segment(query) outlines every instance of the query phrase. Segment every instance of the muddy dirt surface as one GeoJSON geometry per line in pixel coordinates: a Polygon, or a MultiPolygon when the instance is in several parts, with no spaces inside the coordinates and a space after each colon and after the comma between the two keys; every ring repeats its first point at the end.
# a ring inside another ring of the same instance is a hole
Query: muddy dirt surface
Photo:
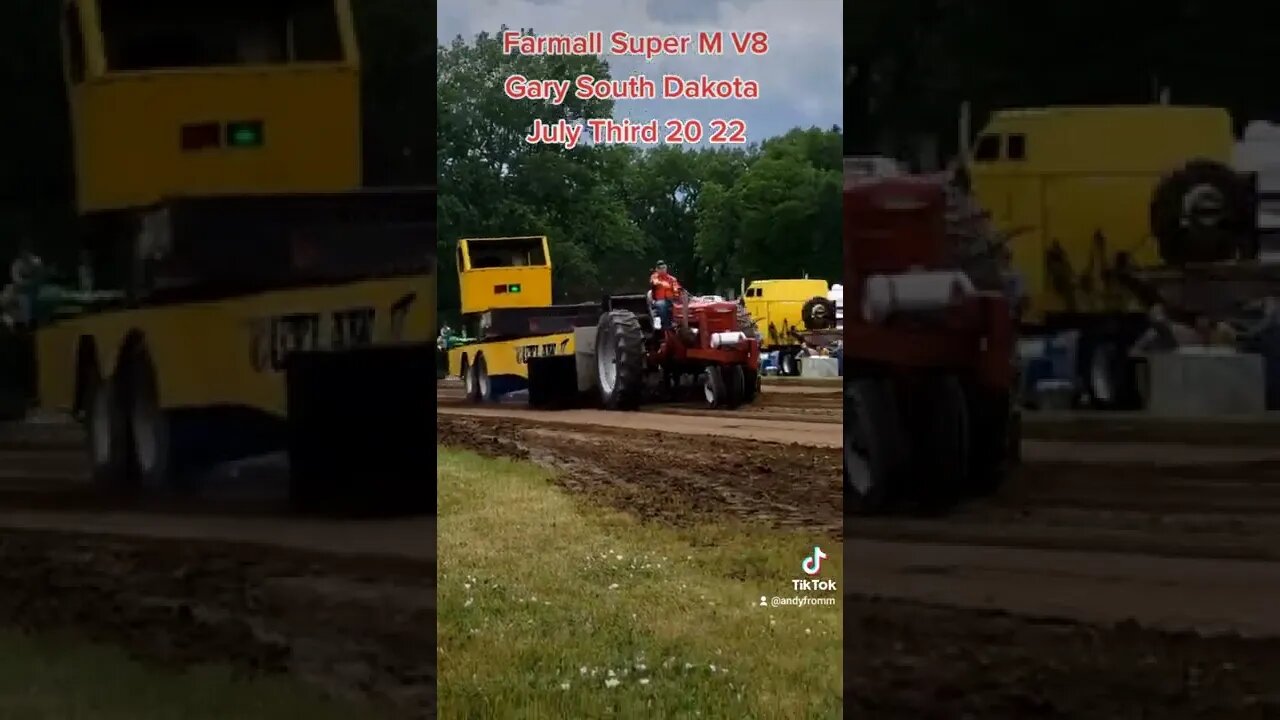
{"type": "MultiPolygon", "coordinates": [[[[1078,429],[1061,439],[1027,441],[1023,450],[1028,461],[996,498],[971,504],[944,518],[847,518],[845,526],[846,700],[854,718],[1280,718],[1280,501],[1280,452],[1221,432],[1207,447],[1163,442],[1165,429],[1112,436],[1078,429]]],[[[838,454],[815,464],[816,450],[753,442],[740,465],[728,460],[686,461],[687,470],[667,475],[672,462],[658,435],[613,427],[556,425],[533,413],[512,417],[440,416],[439,441],[496,455],[526,458],[565,471],[560,482],[572,490],[657,521],[676,522],[718,513],[798,527],[812,526],[812,490],[796,486],[793,478],[840,470],[838,454]],[[769,504],[788,491],[783,509],[769,504]],[[623,440],[637,452],[617,453],[623,440]],[[725,487],[742,502],[726,501],[725,487]]],[[[742,447],[732,438],[713,438],[703,456],[709,459],[742,447]]]]}
{"type": "Polygon", "coordinates": [[[278,458],[267,458],[211,473],[199,495],[134,499],[103,495],[89,486],[79,433],[73,425],[50,423],[0,429],[0,623],[35,630],[72,630],[100,641],[120,645],[149,660],[178,665],[205,661],[231,664],[250,672],[289,673],[332,694],[368,701],[379,718],[433,718],[435,683],[435,518],[355,521],[295,517],[283,509],[287,484],[278,458]]]}
{"type": "Polygon", "coordinates": [[[483,454],[528,459],[558,471],[557,482],[573,492],[644,518],[678,525],[735,518],[777,526],[805,528],[815,533],[838,536],[842,527],[841,451],[837,448],[815,448],[712,436],[683,437],[677,433],[609,427],[529,423],[518,419],[443,415],[437,421],[437,441],[443,445],[474,450],[483,454]]]}
{"type": "Polygon", "coordinates": [[[229,663],[248,672],[290,673],[333,694],[370,702],[372,717],[434,718],[435,674],[435,564],[401,558],[324,554],[262,545],[30,531],[2,530],[0,537],[0,623],[36,631],[76,631],[96,641],[121,645],[147,660],[177,665],[205,662],[229,663]]]}
{"type": "MultiPolygon", "coordinates": [[[[750,405],[733,410],[709,409],[700,401],[696,399],[679,402],[655,403],[643,406],[639,414],[645,416],[654,414],[709,418],[723,422],[752,421],[753,426],[765,427],[762,423],[775,424],[793,422],[839,424],[842,420],[842,392],[839,385],[764,384],[756,400],[750,405]]],[[[446,412],[474,408],[465,398],[462,385],[456,382],[446,382],[438,385],[437,398],[438,407],[446,412]]],[[[521,395],[512,395],[497,406],[506,411],[526,410],[527,402],[521,395]]],[[[610,420],[597,420],[601,425],[610,420]]],[[[624,422],[618,418],[612,422],[624,422]]]]}
{"type": "Polygon", "coordinates": [[[937,520],[849,518],[845,543],[846,699],[868,718],[1280,718],[1280,466],[1274,450],[1155,444],[1138,434],[1117,436],[1137,443],[1098,443],[1099,435],[1080,434],[1067,442],[1031,441],[1023,450],[1029,461],[998,496],[937,520]]]}
{"type": "MultiPolygon", "coordinates": [[[[855,718],[1280,718],[1280,452],[1265,446],[1266,428],[1242,423],[1206,429],[1120,420],[1096,428],[1068,418],[1043,424],[1023,448],[1027,462],[999,495],[941,518],[841,518],[840,451],[732,436],[752,426],[741,416],[713,420],[681,406],[613,416],[645,418],[626,428],[519,409],[493,416],[440,414],[437,442],[493,455],[527,459],[560,471],[557,482],[584,498],[633,513],[649,521],[681,525],[730,517],[834,538],[845,542],[846,700],[855,718]]],[[[0,531],[1,620],[37,628],[69,623],[162,660],[236,659],[245,666],[294,672],[337,692],[363,694],[407,717],[421,711],[428,692],[417,668],[434,656],[434,640],[393,635],[393,623],[414,632],[429,602],[432,546],[413,549],[412,528],[356,534],[272,520],[270,505],[242,504],[234,520],[199,513],[172,500],[140,512],[112,512],[84,491],[74,453],[57,430],[45,429],[23,438],[0,437],[0,519],[25,531],[0,531]],[[157,628],[187,628],[181,644],[164,639],[157,628]],[[340,557],[340,550],[372,553],[368,562],[340,557]],[[119,538],[123,534],[179,538],[182,542],[119,538]],[[268,543],[278,547],[265,552],[230,541],[268,543]]],[[[838,394],[801,386],[761,398],[795,413],[839,413],[838,394]]]]}
{"type": "Polygon", "coordinates": [[[1095,441],[1102,437],[1114,442],[1157,442],[1178,444],[1271,447],[1280,447],[1280,412],[1256,416],[1237,416],[1211,418],[1158,418],[1139,413],[1107,412],[1029,412],[1024,415],[1024,437],[1042,440],[1075,441],[1095,441]]]}
{"type": "Polygon", "coordinates": [[[1000,612],[963,611],[900,601],[848,598],[845,605],[845,703],[848,717],[893,720],[1011,720],[1027,718],[1118,719],[1268,719],[1280,716],[1280,640],[1255,640],[1152,631],[1133,623],[1091,625],[1015,616],[1000,612]]]}

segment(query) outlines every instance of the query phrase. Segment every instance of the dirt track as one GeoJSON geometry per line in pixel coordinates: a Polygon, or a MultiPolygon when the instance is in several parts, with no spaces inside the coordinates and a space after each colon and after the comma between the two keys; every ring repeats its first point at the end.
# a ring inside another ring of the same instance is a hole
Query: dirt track
{"type": "MultiPolygon", "coordinates": [[[[855,717],[895,718],[1138,717],[1280,718],[1280,450],[1263,447],[1261,430],[1206,433],[1220,444],[1199,448],[1133,427],[1103,443],[1076,422],[1025,443],[1026,466],[999,496],[941,519],[843,519],[838,448],[809,436],[802,446],[732,436],[762,420],[753,410],[709,418],[699,409],[678,407],[638,413],[578,416],[498,406],[496,418],[446,412],[439,417],[438,442],[495,455],[529,459],[561,471],[558,482],[590,503],[603,503],[663,524],[691,524],[729,517],[845,543],[846,696],[855,717]]],[[[211,518],[174,502],[140,513],[104,512],[99,500],[76,488],[77,469],[60,430],[49,427],[33,442],[0,439],[0,521],[14,529],[0,534],[6,592],[0,594],[0,619],[38,627],[72,623],[161,659],[237,658],[242,664],[297,671],[329,688],[373,697],[408,717],[421,712],[433,640],[400,641],[383,618],[401,612],[399,629],[425,627],[434,572],[430,522],[364,525],[281,522],[269,502],[242,503],[211,518]],[[185,645],[175,648],[159,641],[155,627],[182,628],[185,645]],[[370,553],[371,560],[345,559],[334,551],[370,553]],[[277,546],[268,552],[239,544],[248,541],[277,546]]],[[[766,394],[763,406],[805,417],[809,402],[832,418],[806,424],[815,432],[839,428],[833,394],[823,389],[789,388],[766,394]]]]}
{"type": "MultiPolygon", "coordinates": [[[[592,424],[636,423],[629,426],[649,428],[653,424],[668,422],[669,418],[652,418],[651,415],[677,415],[716,420],[715,426],[722,427],[733,422],[750,426],[748,433],[781,433],[774,441],[791,442],[785,435],[787,423],[804,423],[800,427],[820,434],[827,439],[823,441],[838,446],[841,442],[837,428],[811,428],[813,424],[841,424],[842,397],[840,386],[770,383],[763,386],[761,394],[752,405],[730,412],[707,409],[698,401],[649,405],[642,408],[641,412],[621,414],[581,410],[571,412],[590,414],[586,422],[592,424]]],[[[523,399],[515,396],[509,401],[479,408],[466,402],[461,383],[446,381],[440,385],[437,395],[438,407],[442,413],[465,411],[471,413],[482,410],[492,412],[500,408],[503,413],[526,412],[527,407],[523,399]]],[[[690,422],[681,427],[687,428],[698,427],[702,424],[690,422]]]]}
{"type": "MultiPolygon", "coordinates": [[[[848,519],[845,525],[846,698],[857,717],[926,718],[1107,717],[1280,717],[1280,447],[1222,445],[1258,431],[1241,429],[1209,435],[1219,443],[1208,447],[1161,442],[1171,430],[1133,427],[1112,436],[1058,424],[1023,445],[1027,463],[1000,496],[941,519],[848,519]]],[[[738,413],[698,419],[704,433],[693,451],[684,426],[659,417],[672,409],[627,415],[621,423],[606,413],[571,417],[503,408],[486,416],[441,415],[438,440],[492,454],[527,458],[564,471],[560,482],[572,490],[658,522],[692,522],[720,515],[800,529],[807,536],[838,533],[831,480],[838,476],[841,461],[834,449],[742,441],[729,436],[742,428],[738,413]]],[[[792,395],[781,401],[802,408],[806,397],[792,395]]]]}
{"type": "Polygon", "coordinates": [[[337,695],[368,700],[380,717],[434,718],[435,678],[435,518],[374,521],[328,521],[289,517],[280,511],[283,488],[278,468],[250,466],[210,480],[218,484],[202,498],[158,499],[142,503],[108,500],[86,488],[76,433],[62,425],[6,431],[0,439],[0,608],[0,623],[38,630],[75,630],[96,640],[120,645],[160,663],[222,662],[252,671],[288,672],[337,695]]]}

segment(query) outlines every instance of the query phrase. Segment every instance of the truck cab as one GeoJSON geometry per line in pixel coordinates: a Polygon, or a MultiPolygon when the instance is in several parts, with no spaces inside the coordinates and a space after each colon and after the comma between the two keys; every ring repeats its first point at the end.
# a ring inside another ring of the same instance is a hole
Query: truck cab
{"type": "MultiPolygon", "coordinates": [[[[1074,397],[1095,408],[1135,409],[1143,405],[1141,385],[1129,349],[1147,326],[1146,309],[1156,296],[1137,280],[1141,274],[1166,267],[1175,273],[1188,264],[1256,256],[1257,211],[1252,177],[1233,168],[1234,133],[1231,115],[1223,108],[1159,105],[1007,109],[993,114],[975,142],[968,165],[973,191],[998,228],[1008,239],[1012,270],[1021,276],[1026,306],[1021,318],[1025,335],[1065,343],[1069,376],[1043,379],[1070,382],[1074,397]]],[[[1024,347],[1050,347],[1044,343],[1027,342],[1024,347]]]]}
{"type": "Polygon", "coordinates": [[[1030,300],[1024,320],[1036,325],[1060,314],[1097,314],[1133,310],[1130,298],[1108,278],[1119,261],[1145,267],[1161,262],[1151,227],[1151,205],[1156,188],[1163,178],[1195,158],[1230,165],[1234,143],[1231,118],[1226,109],[1149,105],[1005,110],[994,113],[974,145],[969,163],[973,190],[1000,230],[1011,235],[1012,265],[1021,273],[1030,300]]]}
{"type": "Polygon", "coordinates": [[[761,338],[762,349],[766,352],[777,352],[779,369],[785,375],[795,375],[800,371],[796,355],[801,346],[803,334],[814,324],[829,324],[833,329],[838,321],[837,306],[829,297],[829,288],[826,280],[806,279],[770,279],[753,281],[744,289],[743,304],[754,321],[761,338]]]}

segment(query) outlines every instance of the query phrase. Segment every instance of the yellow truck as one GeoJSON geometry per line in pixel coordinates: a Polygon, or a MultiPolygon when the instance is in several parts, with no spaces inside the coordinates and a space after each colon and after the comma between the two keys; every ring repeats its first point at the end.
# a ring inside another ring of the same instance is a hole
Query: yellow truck
{"type": "Polygon", "coordinates": [[[1076,350],[1077,383],[1087,402],[1098,407],[1133,407],[1140,399],[1127,349],[1146,326],[1145,311],[1152,298],[1139,295],[1130,280],[1133,270],[1204,260],[1222,260],[1256,255],[1256,208],[1251,202],[1248,178],[1230,169],[1234,138],[1230,114],[1218,108],[1147,105],[1143,106],[1066,107],[995,111],[973,145],[968,167],[974,193],[999,229],[1008,234],[1013,269],[1023,278],[1025,298],[1024,334],[1037,335],[1072,330],[1080,332],[1076,350]]]}
{"type": "Polygon", "coordinates": [[[825,279],[768,279],[752,281],[742,293],[743,304],[755,322],[762,344],[762,352],[777,352],[780,374],[791,376],[800,374],[797,356],[808,332],[833,329],[837,327],[837,306],[829,297],[829,288],[825,279]]]}
{"type": "Polygon", "coordinates": [[[401,505],[401,509],[435,503],[427,477],[430,452],[408,449],[428,445],[435,318],[435,189],[373,190],[362,188],[359,54],[348,0],[300,0],[287,5],[202,2],[146,4],[124,0],[65,0],[62,13],[65,77],[71,115],[77,197],[86,248],[102,280],[122,290],[124,300],[37,328],[38,402],[45,409],[71,411],[84,419],[94,477],[106,488],[124,489],[184,487],[209,465],[284,448],[290,452],[295,502],[307,506],[401,505]],[[419,474],[414,487],[391,488],[405,478],[396,467],[419,474]]]}
{"type": "Polygon", "coordinates": [[[528,390],[528,363],[531,358],[564,355],[572,356],[574,352],[574,327],[588,325],[594,327],[599,315],[599,304],[554,305],[552,299],[552,263],[547,238],[542,236],[491,238],[466,238],[459,240],[456,252],[464,333],[477,341],[450,349],[448,353],[448,369],[464,381],[467,398],[474,402],[495,402],[507,394],[528,390]]]}

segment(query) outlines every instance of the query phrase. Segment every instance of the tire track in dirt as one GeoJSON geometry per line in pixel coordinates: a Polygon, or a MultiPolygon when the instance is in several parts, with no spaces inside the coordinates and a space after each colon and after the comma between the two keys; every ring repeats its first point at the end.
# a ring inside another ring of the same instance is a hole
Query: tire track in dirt
{"type": "Polygon", "coordinates": [[[402,559],[336,556],[264,546],[2,529],[0,537],[0,622],[34,631],[75,631],[96,641],[120,645],[146,660],[180,667],[203,662],[227,663],[254,673],[290,673],[332,694],[366,701],[393,718],[434,717],[436,665],[434,564],[402,559]]]}
{"type": "Polygon", "coordinates": [[[798,528],[839,537],[843,523],[842,455],[838,448],[815,448],[704,435],[686,436],[675,433],[596,426],[579,426],[528,423],[518,419],[441,415],[436,426],[438,444],[473,450],[487,455],[528,459],[555,470],[558,483],[575,493],[646,519],[679,525],[735,518],[745,522],[798,528]]]}

